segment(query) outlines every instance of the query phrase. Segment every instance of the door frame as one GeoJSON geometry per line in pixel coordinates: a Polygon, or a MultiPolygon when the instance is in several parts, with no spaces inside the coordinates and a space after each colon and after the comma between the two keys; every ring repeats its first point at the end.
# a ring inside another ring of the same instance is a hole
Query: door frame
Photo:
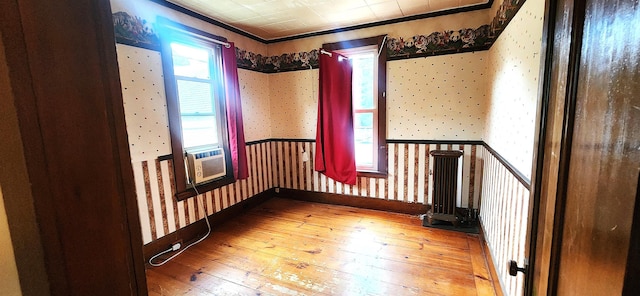
{"type": "Polygon", "coordinates": [[[0,29],[7,71],[3,86],[10,95],[7,99],[16,108],[9,111],[16,123],[8,132],[18,139],[6,146],[21,152],[1,159],[11,158],[9,166],[21,169],[10,173],[20,175],[12,178],[3,172],[0,176],[21,288],[23,295],[76,295],[85,294],[106,295],[126,291],[132,295],[147,295],[141,231],[128,144],[110,4],[109,0],[53,2],[40,0],[8,0],[0,4],[4,13],[0,21],[0,29]],[[70,122],[76,123],[75,129],[61,132],[70,122]],[[96,141],[96,135],[104,136],[104,141],[96,141]],[[97,289],[109,285],[111,290],[97,289]],[[94,151],[100,151],[100,157],[95,157],[94,151]],[[25,225],[34,226],[25,231],[25,225]]]}
{"type": "Polygon", "coordinates": [[[543,27],[539,92],[541,96],[538,107],[534,158],[530,209],[531,221],[528,232],[527,250],[529,266],[525,275],[525,295],[555,295],[557,284],[559,265],[559,253],[562,242],[562,229],[568,172],[570,160],[578,78],[578,70],[582,40],[582,29],[585,17],[584,2],[571,0],[546,0],[543,27]],[[561,114],[553,113],[561,108],[561,114]],[[564,56],[567,50],[569,56],[564,56]],[[569,18],[562,18],[568,14],[569,18]],[[554,153],[560,155],[555,158],[554,153]]]}

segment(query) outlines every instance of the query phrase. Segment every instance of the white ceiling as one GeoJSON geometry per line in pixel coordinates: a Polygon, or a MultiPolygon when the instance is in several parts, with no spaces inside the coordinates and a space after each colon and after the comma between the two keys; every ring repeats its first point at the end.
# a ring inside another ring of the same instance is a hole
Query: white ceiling
{"type": "Polygon", "coordinates": [[[173,3],[266,40],[270,40],[310,33],[318,32],[396,19],[435,12],[488,3],[490,0],[169,0],[173,3]]]}

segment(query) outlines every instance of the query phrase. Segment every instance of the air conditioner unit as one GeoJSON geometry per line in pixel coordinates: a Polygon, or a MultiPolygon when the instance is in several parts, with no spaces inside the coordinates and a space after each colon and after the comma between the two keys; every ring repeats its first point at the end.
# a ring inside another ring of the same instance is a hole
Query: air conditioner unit
{"type": "Polygon", "coordinates": [[[197,184],[218,178],[226,175],[226,164],[224,152],[222,148],[216,148],[214,149],[202,150],[195,152],[187,152],[186,155],[188,165],[189,175],[193,182],[197,184]]]}

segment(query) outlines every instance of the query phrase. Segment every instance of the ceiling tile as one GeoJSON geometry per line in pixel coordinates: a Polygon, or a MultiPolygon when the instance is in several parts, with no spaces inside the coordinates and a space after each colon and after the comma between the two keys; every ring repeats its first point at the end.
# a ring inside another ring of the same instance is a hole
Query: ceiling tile
{"type": "Polygon", "coordinates": [[[403,16],[402,12],[399,7],[397,1],[385,1],[387,2],[382,2],[375,4],[370,4],[369,6],[373,13],[381,20],[389,19],[394,18],[398,18],[403,16]]]}
{"type": "Polygon", "coordinates": [[[397,0],[398,5],[404,16],[408,16],[413,15],[429,12],[428,0],[397,0]]]}
{"type": "Polygon", "coordinates": [[[387,2],[396,2],[396,0],[365,0],[366,3],[370,5],[373,4],[377,4],[387,2]]]}
{"type": "Polygon", "coordinates": [[[429,6],[430,10],[434,11],[438,11],[446,9],[450,9],[450,8],[459,6],[460,0],[429,0],[429,6]]]}
{"type": "Polygon", "coordinates": [[[375,15],[368,6],[364,6],[347,10],[338,11],[325,15],[326,19],[331,23],[338,24],[344,24],[348,23],[359,24],[366,21],[372,21],[376,19],[375,15]]]}
{"type": "Polygon", "coordinates": [[[235,27],[264,39],[273,39],[314,32],[334,29],[427,13],[436,10],[450,9],[462,6],[475,5],[488,2],[488,0],[214,0],[168,0],[171,2],[235,27]]]}

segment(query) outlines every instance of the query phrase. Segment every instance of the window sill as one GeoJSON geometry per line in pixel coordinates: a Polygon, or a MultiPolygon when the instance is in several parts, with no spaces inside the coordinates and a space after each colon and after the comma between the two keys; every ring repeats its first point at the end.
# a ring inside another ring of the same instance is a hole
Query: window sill
{"type": "MultiPolygon", "coordinates": [[[[209,182],[196,185],[196,190],[197,188],[198,193],[202,194],[227,185],[234,183],[235,179],[231,176],[229,177],[225,177],[217,180],[209,181],[209,182]]],[[[187,185],[188,187],[186,190],[176,193],[176,197],[177,201],[182,201],[197,195],[196,191],[190,186],[192,185],[187,185]]]]}
{"type": "Polygon", "coordinates": [[[387,178],[388,175],[387,172],[373,171],[357,171],[357,176],[359,177],[378,178],[387,178]]]}

